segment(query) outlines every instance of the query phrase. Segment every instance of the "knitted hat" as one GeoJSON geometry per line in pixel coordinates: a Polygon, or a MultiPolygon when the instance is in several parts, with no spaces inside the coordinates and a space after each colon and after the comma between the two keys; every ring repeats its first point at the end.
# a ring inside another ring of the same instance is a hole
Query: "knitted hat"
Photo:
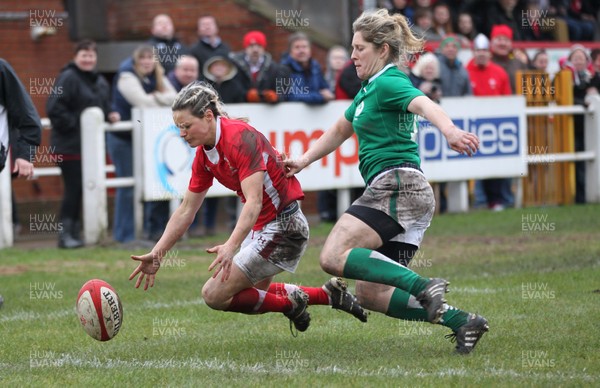
{"type": "Polygon", "coordinates": [[[494,25],[492,28],[491,32],[490,39],[494,39],[497,36],[504,36],[510,39],[511,41],[513,38],[513,32],[511,28],[509,26],[505,25],[494,25]]]}
{"type": "Polygon", "coordinates": [[[257,44],[265,48],[267,43],[265,35],[262,32],[254,30],[249,32],[244,36],[243,40],[243,44],[244,48],[246,48],[252,44],[257,44]]]}
{"type": "Polygon", "coordinates": [[[489,41],[486,36],[480,33],[475,37],[475,38],[473,42],[473,49],[476,50],[488,50],[489,48],[489,41]]]}
{"type": "Polygon", "coordinates": [[[460,42],[455,35],[447,35],[440,43],[440,49],[441,49],[447,45],[449,43],[454,43],[458,49],[461,49],[461,45],[460,42]]]}

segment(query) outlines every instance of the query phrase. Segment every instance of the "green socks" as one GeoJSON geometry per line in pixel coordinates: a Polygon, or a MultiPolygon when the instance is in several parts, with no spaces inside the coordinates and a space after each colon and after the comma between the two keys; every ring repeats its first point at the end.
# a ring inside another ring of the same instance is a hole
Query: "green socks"
{"type": "MultiPolygon", "coordinates": [[[[412,298],[410,294],[402,290],[397,288],[392,295],[386,314],[388,316],[400,319],[415,321],[427,321],[427,313],[421,306],[419,302],[412,298]]],[[[448,309],[443,315],[439,323],[444,326],[456,331],[468,321],[468,313],[454,307],[450,306],[448,309]]]]}
{"type": "Polygon", "coordinates": [[[395,262],[378,252],[369,249],[361,248],[355,248],[350,251],[343,272],[344,277],[352,279],[360,280],[389,285],[406,291],[410,294],[415,296],[425,289],[426,285],[430,279],[422,277],[413,271],[395,262]]]}

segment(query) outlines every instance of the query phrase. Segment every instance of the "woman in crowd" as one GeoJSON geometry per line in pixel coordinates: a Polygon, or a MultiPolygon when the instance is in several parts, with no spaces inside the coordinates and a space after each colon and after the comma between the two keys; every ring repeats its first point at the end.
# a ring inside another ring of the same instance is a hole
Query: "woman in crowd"
{"type": "MultiPolygon", "coordinates": [[[[176,91],[169,82],[162,67],[154,55],[153,47],[149,45],[141,45],[134,52],[132,57],[127,59],[121,64],[113,82],[113,109],[119,113],[122,120],[131,120],[131,110],[135,107],[143,108],[148,107],[163,107],[170,106],[176,95],[176,91]]],[[[115,241],[124,243],[133,241],[135,237],[133,206],[133,188],[118,188],[116,194],[113,233],[115,241]]],[[[118,177],[129,177],[133,175],[132,138],[130,132],[108,132],[107,137],[107,147],[118,177]]],[[[155,240],[159,238],[168,220],[169,214],[169,201],[164,201],[147,202],[144,207],[144,224],[149,238],[155,240]]]]}
{"type": "Polygon", "coordinates": [[[85,109],[91,107],[100,107],[104,112],[106,120],[110,122],[119,121],[120,117],[119,113],[110,110],[110,96],[109,85],[105,78],[96,71],[97,57],[97,51],[95,42],[88,40],[83,40],[76,45],[73,60],[62,69],[54,87],[54,92],[48,98],[46,109],[52,125],[51,140],[52,147],[57,157],[63,180],[63,198],[60,213],[61,230],[59,236],[58,247],[63,248],[77,248],[83,246],[83,242],[80,238],[81,222],[82,188],[82,165],[80,116],[85,109]]]}

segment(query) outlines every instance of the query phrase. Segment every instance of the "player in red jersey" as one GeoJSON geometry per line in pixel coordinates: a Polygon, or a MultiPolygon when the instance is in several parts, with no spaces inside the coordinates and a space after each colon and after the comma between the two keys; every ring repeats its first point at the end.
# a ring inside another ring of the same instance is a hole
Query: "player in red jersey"
{"type": "Polygon", "coordinates": [[[297,202],[305,197],[297,179],[286,177],[281,156],[261,133],[244,121],[228,118],[217,93],[210,85],[197,81],[181,90],[172,106],[174,122],[180,130],[180,136],[191,146],[197,148],[188,189],[180,206],[171,217],[161,238],[150,253],[140,256],[130,256],[140,263],[130,276],[130,280],[138,276],[136,288],[146,279],[144,289],[152,287],[162,259],[189,227],[215,178],[226,187],[236,192],[244,204],[235,228],[226,242],[206,250],[217,255],[208,270],[216,269],[213,275],[203,286],[202,295],[207,305],[213,309],[251,314],[270,312],[283,312],[300,332],[309,327],[310,316],[306,308],[308,304],[322,304],[346,311],[362,321],[366,321],[366,314],[353,295],[346,291],[345,281],[334,277],[321,287],[301,287],[289,284],[271,283],[273,276],[283,271],[294,272],[308,244],[309,226],[297,202]]]}

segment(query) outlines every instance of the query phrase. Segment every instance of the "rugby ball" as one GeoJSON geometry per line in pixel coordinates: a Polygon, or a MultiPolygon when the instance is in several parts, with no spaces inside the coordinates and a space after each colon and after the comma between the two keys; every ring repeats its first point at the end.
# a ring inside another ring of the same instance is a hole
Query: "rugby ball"
{"type": "Polygon", "coordinates": [[[80,321],[86,333],[93,338],[100,341],[108,341],[118,334],[122,324],[123,314],[121,301],[117,293],[109,284],[102,280],[96,279],[92,279],[85,283],[80,290],[77,299],[76,309],[80,321]]]}

